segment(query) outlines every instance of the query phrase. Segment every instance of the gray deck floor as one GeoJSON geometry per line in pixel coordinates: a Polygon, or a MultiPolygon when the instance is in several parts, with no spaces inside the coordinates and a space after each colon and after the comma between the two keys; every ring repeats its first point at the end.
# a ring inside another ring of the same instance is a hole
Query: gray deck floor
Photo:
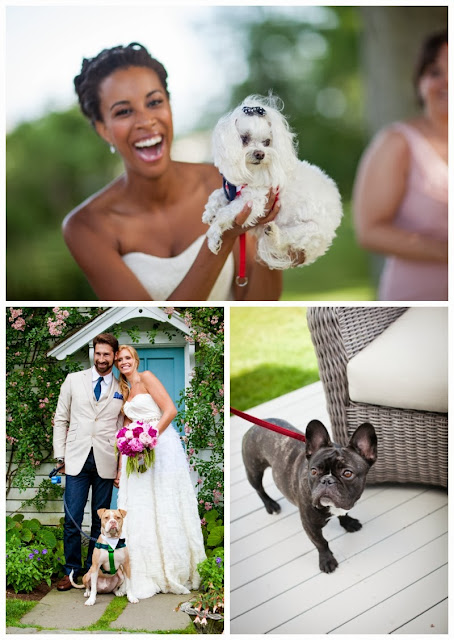
{"type": "MultiPolygon", "coordinates": [[[[269,515],[246,479],[240,453],[242,436],[250,425],[239,418],[231,417],[231,493],[230,514],[231,518],[230,627],[231,634],[323,634],[328,633],[351,634],[446,634],[448,630],[448,585],[447,494],[445,490],[421,485],[369,485],[350,514],[360,519],[364,527],[354,534],[346,533],[333,518],[323,531],[340,566],[330,575],[319,572],[317,552],[302,529],[297,509],[281,496],[267,470],[264,484],[272,497],[279,500],[283,511],[277,515],[269,515]]],[[[310,419],[317,418],[329,425],[321,383],[315,383],[252,409],[250,413],[260,418],[281,417],[303,430],[310,419]]]]}

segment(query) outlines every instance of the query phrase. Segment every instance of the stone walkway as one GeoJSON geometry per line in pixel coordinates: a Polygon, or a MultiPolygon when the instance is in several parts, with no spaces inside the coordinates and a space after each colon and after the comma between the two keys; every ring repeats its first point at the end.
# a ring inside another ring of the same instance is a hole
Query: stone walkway
{"type": "Polygon", "coordinates": [[[111,594],[99,594],[94,606],[85,606],[85,599],[82,590],[71,589],[65,592],[59,592],[53,589],[29,612],[22,617],[21,623],[32,626],[26,629],[22,628],[7,627],[6,633],[120,633],[119,629],[130,631],[177,631],[183,630],[189,625],[191,618],[186,614],[175,610],[178,604],[191,599],[192,595],[159,594],[135,604],[129,603],[117,619],[110,624],[111,631],[101,631],[89,632],[76,630],[91,625],[97,622],[104,613],[108,605],[115,596],[111,594]],[[44,628],[41,632],[37,627],[44,628]]]}

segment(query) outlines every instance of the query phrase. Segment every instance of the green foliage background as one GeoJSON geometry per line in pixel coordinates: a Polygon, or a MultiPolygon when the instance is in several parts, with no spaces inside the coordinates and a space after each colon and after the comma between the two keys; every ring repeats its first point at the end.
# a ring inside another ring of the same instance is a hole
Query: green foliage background
{"type": "MultiPolygon", "coordinates": [[[[219,60],[220,73],[234,77],[237,69],[229,67],[229,51],[242,52],[243,64],[228,104],[214,101],[200,117],[200,129],[210,128],[220,115],[250,93],[267,94],[270,89],[284,100],[284,111],[299,140],[300,157],[319,165],[338,182],[344,201],[344,220],[331,250],[312,266],[286,271],[283,300],[370,299],[375,296],[369,278],[366,255],[356,245],[349,203],[355,169],[365,142],[362,121],[362,85],[359,72],[361,19],[358,7],[287,7],[287,13],[277,7],[216,7],[211,22],[195,26],[219,60]],[[338,100],[345,102],[344,109],[336,107],[338,100]]],[[[34,122],[22,124],[7,136],[7,299],[12,300],[95,300],[95,296],[65,246],[61,234],[61,221],[69,211],[104,186],[122,171],[118,158],[112,155],[75,106],[65,112],[51,113],[34,122]]]]}
{"type": "Polygon", "coordinates": [[[103,145],[75,107],[65,112],[52,113],[34,122],[22,124],[7,136],[7,298],[11,300],[95,300],[94,295],[72,259],[64,243],[61,232],[61,224],[66,213],[112,180],[119,171],[118,162],[103,145]]]}
{"type": "Polygon", "coordinates": [[[206,521],[207,528],[203,530],[207,547],[223,546],[223,529],[222,522],[216,523],[209,514],[214,510],[223,521],[224,503],[224,431],[223,426],[224,402],[224,307],[196,307],[185,309],[184,320],[191,331],[190,337],[196,346],[195,358],[196,365],[189,385],[182,396],[179,405],[180,410],[177,417],[184,425],[186,447],[189,463],[199,476],[198,499],[198,507],[202,522],[206,521]],[[211,532],[211,542],[207,539],[211,532]],[[208,450],[210,455],[204,455],[208,450]]]}
{"type": "MultiPolygon", "coordinates": [[[[58,399],[60,387],[67,373],[79,370],[81,365],[70,357],[66,358],[64,371],[61,363],[54,358],[47,357],[47,351],[51,349],[57,337],[64,338],[71,331],[75,331],[102,312],[102,309],[93,308],[82,313],[78,309],[26,307],[15,309],[11,307],[6,314],[6,438],[11,450],[11,457],[7,467],[6,478],[7,493],[13,484],[21,490],[34,486],[36,470],[40,464],[52,458],[52,421],[58,399]],[[52,336],[50,326],[62,312],[69,315],[52,336]]],[[[49,480],[44,480],[37,493],[40,504],[54,494],[58,485],[52,485],[49,480]]]]}
{"type": "Polygon", "coordinates": [[[231,107],[242,101],[247,95],[255,93],[267,95],[270,89],[283,100],[285,114],[293,130],[298,133],[300,157],[320,166],[336,180],[344,199],[350,197],[352,179],[363,147],[364,137],[361,124],[362,102],[362,90],[359,72],[359,38],[361,26],[360,16],[356,7],[322,8],[317,6],[317,14],[306,13],[306,20],[295,19],[295,14],[276,16],[264,7],[260,7],[258,15],[254,12],[249,19],[237,22],[237,37],[246,57],[248,69],[248,77],[234,88],[231,98],[231,107]],[[336,106],[328,104],[329,96],[339,96],[338,91],[342,93],[348,106],[344,112],[339,111],[336,118],[336,106]],[[333,117],[326,117],[330,111],[333,117]]]}

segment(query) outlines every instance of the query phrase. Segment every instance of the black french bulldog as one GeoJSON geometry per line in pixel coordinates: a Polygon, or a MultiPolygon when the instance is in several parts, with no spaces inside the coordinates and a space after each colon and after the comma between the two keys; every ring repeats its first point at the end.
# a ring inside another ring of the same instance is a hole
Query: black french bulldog
{"type": "MultiPolygon", "coordinates": [[[[281,506],[265,492],[262,482],[264,470],[270,466],[276,486],[289,501],[299,507],[303,527],[319,552],[319,565],[322,572],[331,573],[339,566],[321,531],[331,517],[337,515],[342,526],[349,532],[358,531],[362,526],[360,522],[346,514],[360,497],[364,489],[367,473],[377,457],[377,440],[375,430],[371,424],[365,423],[357,428],[346,448],[332,442],[324,425],[319,420],[313,420],[306,426],[306,443],[255,425],[244,435],[242,450],[248,480],[263,501],[268,513],[278,513],[281,506]]],[[[286,421],[278,419],[270,419],[267,421],[295,432],[301,433],[286,421]]]]}

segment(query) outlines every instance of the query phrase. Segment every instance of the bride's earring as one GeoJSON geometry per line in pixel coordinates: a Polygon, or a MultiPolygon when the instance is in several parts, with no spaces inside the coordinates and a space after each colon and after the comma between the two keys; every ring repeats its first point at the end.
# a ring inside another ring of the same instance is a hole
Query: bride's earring
{"type": "Polygon", "coordinates": [[[111,144],[109,148],[110,148],[110,150],[111,154],[115,154],[116,153],[116,149],[115,149],[114,145],[111,144]]]}

